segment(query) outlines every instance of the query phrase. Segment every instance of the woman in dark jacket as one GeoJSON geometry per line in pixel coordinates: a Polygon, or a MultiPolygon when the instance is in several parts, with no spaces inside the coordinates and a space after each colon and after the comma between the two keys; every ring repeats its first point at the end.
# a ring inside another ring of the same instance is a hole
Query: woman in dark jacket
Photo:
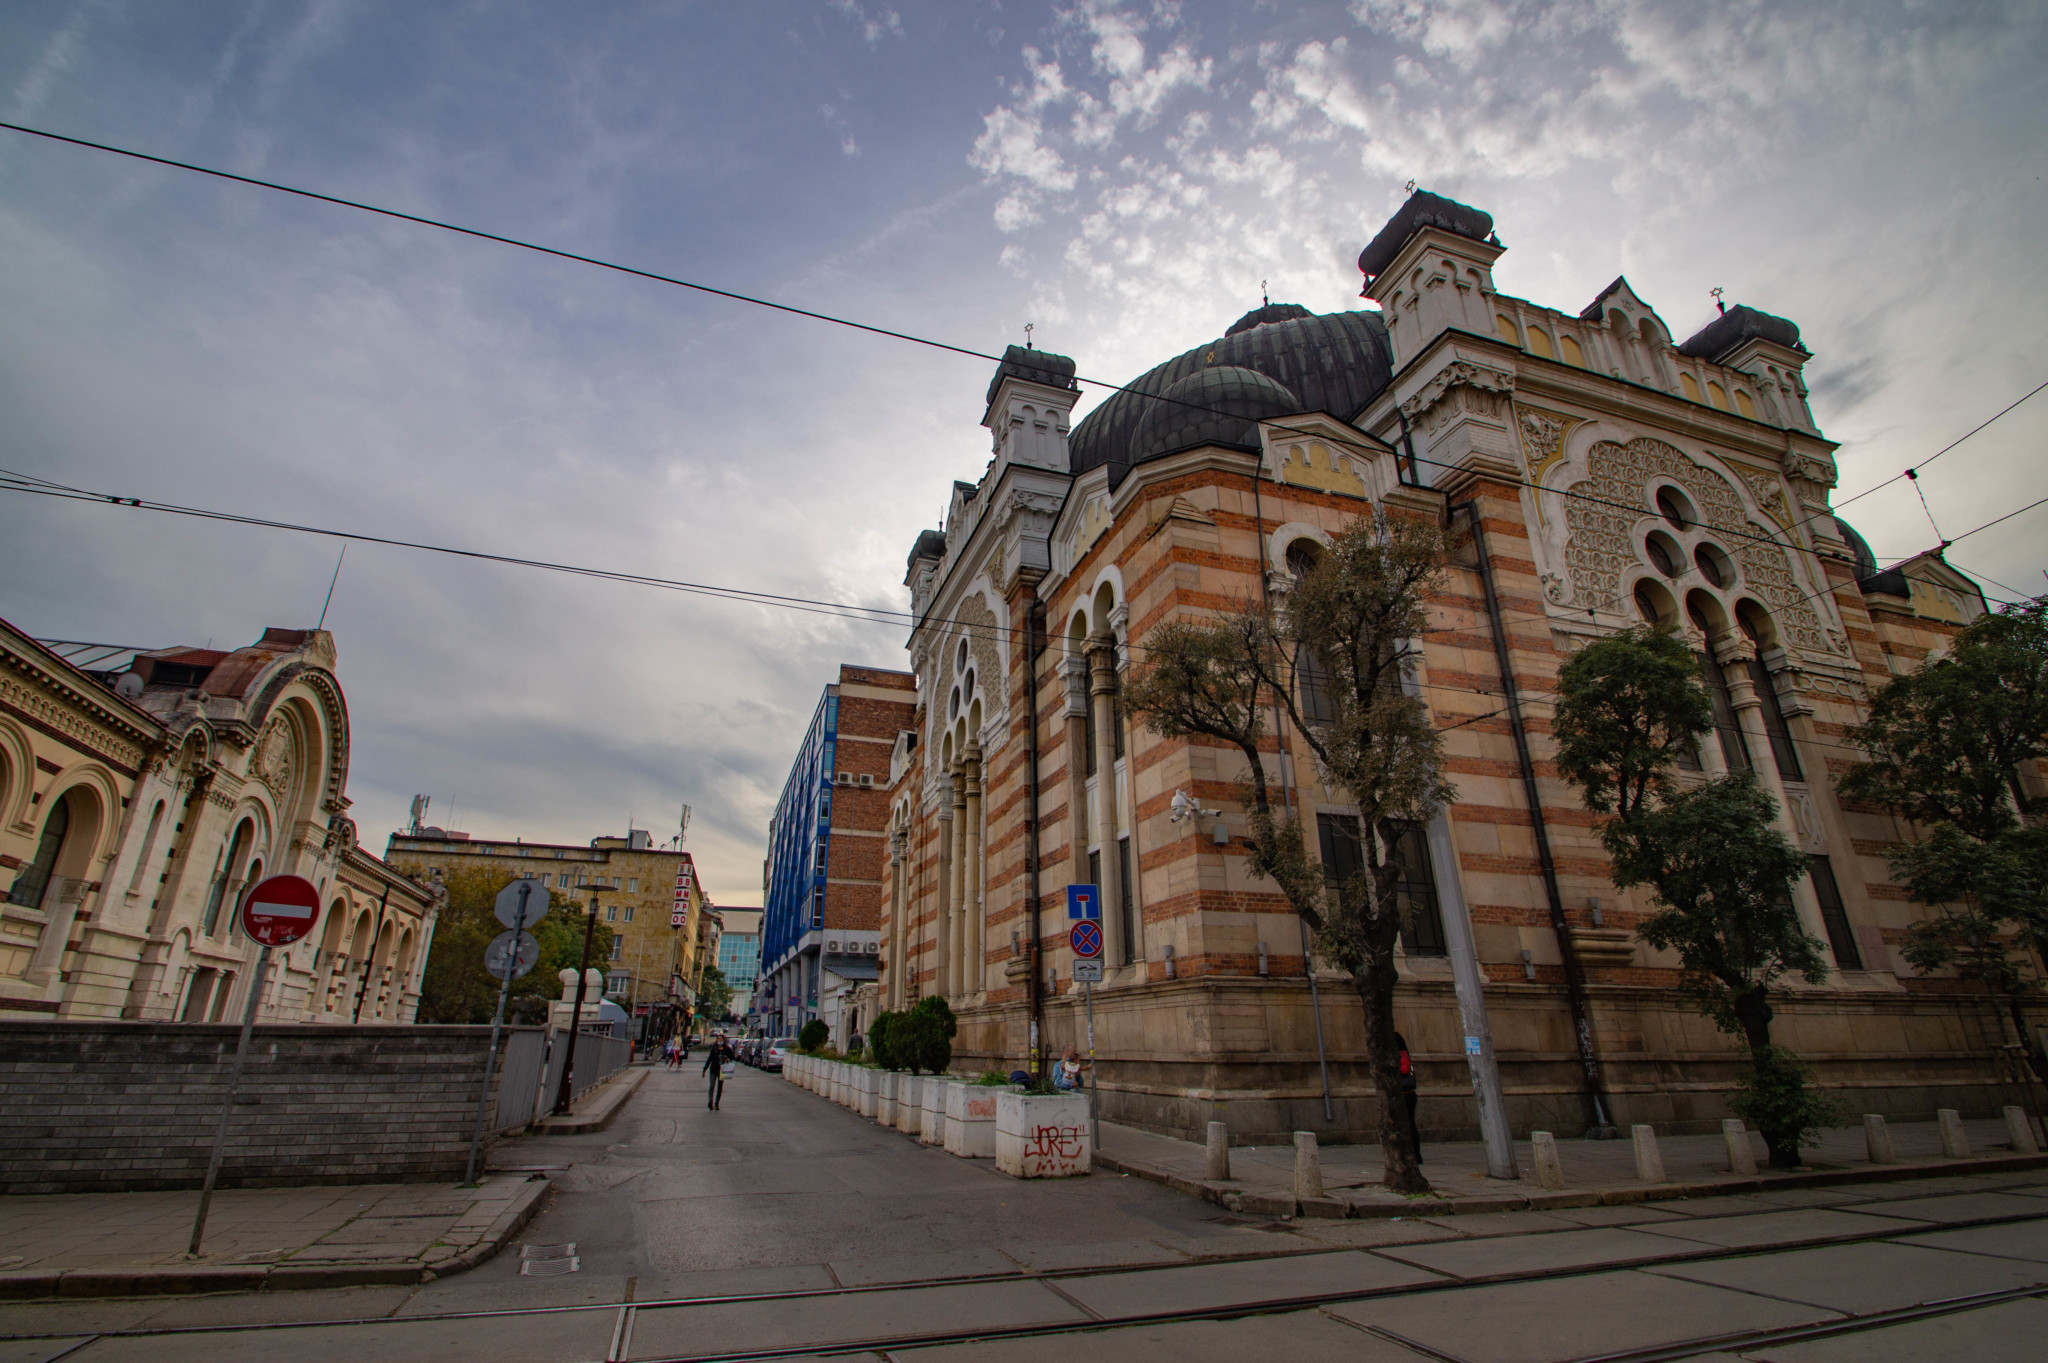
{"type": "Polygon", "coordinates": [[[707,1106],[711,1110],[718,1110],[722,1095],[724,1067],[731,1054],[723,1037],[718,1037],[711,1043],[703,1071],[709,1075],[708,1100],[707,1106]]]}

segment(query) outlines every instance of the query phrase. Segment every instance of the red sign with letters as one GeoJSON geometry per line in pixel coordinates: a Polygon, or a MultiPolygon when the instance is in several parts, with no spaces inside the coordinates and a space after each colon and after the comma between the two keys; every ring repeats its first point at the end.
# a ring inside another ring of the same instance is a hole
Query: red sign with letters
{"type": "Polygon", "coordinates": [[[310,933],[319,917],[319,894],[310,882],[299,876],[280,875],[266,878],[246,893],[241,904],[241,927],[251,939],[268,946],[285,946],[296,942],[310,933]]]}

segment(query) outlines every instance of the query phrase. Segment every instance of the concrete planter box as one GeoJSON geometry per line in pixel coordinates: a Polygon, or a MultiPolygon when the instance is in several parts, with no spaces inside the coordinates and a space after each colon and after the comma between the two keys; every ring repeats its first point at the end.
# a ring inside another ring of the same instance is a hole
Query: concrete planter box
{"type": "Polygon", "coordinates": [[[946,1085],[945,1096],[947,1115],[944,1144],[948,1153],[965,1158],[991,1158],[995,1153],[996,1115],[998,1088],[977,1083],[963,1083],[946,1085]]]}
{"type": "Polygon", "coordinates": [[[878,1125],[893,1128],[895,1123],[899,1074],[889,1071],[881,1071],[877,1077],[876,1104],[873,1116],[878,1125]]]}
{"type": "Polygon", "coordinates": [[[918,1134],[921,1144],[941,1146],[945,1145],[945,1107],[947,1090],[957,1082],[947,1075],[927,1076],[922,1086],[923,1090],[920,1126],[918,1134]]]}
{"type": "Polygon", "coordinates": [[[1065,1177],[1090,1173],[1092,1166],[1088,1101],[1086,1093],[1034,1095],[1004,1090],[998,1091],[995,1142],[996,1166],[1001,1173],[1020,1178],[1065,1177]]]}
{"type": "Polygon", "coordinates": [[[847,1106],[851,1067],[843,1061],[835,1061],[832,1065],[831,1098],[838,1105],[847,1106]]]}
{"type": "Polygon", "coordinates": [[[859,1115],[872,1120],[877,1117],[881,1073],[871,1068],[861,1067],[858,1071],[857,1093],[859,1115]]]}
{"type": "Polygon", "coordinates": [[[898,1131],[915,1136],[919,1133],[925,1080],[923,1076],[908,1073],[898,1075],[896,1119],[895,1126],[898,1131]]]}

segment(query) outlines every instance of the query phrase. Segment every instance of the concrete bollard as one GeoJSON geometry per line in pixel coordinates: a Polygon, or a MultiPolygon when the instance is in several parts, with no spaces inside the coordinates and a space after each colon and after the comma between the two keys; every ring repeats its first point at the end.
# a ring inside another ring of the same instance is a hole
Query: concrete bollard
{"type": "Polygon", "coordinates": [[[2012,1149],[2015,1153],[2036,1154],[2039,1150],[2029,1118],[2021,1107],[2009,1105],[2002,1109],[2012,1149]]]}
{"type": "Polygon", "coordinates": [[[1566,1186],[1560,1157],[1553,1133],[1541,1131],[1532,1131],[1531,1136],[1535,1165],[1535,1179],[1538,1187],[1549,1190],[1561,1190],[1566,1186]]]}
{"type": "Polygon", "coordinates": [[[1864,1114],[1863,1121],[1866,1135],[1867,1157],[1872,1164],[1887,1165],[1897,1163],[1897,1158],[1885,1118],[1880,1114],[1864,1114]]]}
{"type": "Polygon", "coordinates": [[[1953,1109],[1939,1109],[1936,1114],[1941,1136],[1944,1157],[1955,1159],[1965,1158],[1970,1155],[1969,1142],[1958,1111],[1953,1109]]]}
{"type": "Polygon", "coordinates": [[[1295,1132],[1294,1136],[1295,1154],[1295,1173],[1294,1190],[1296,1198],[1322,1198],[1324,1191],[1317,1140],[1314,1132],[1295,1132]]]}
{"type": "Polygon", "coordinates": [[[1227,1181],[1231,1179],[1228,1128],[1226,1123],[1214,1121],[1207,1123],[1206,1134],[1207,1140],[1204,1178],[1211,1181],[1227,1181]]]}
{"type": "Polygon", "coordinates": [[[1653,1126],[1645,1124],[1634,1124],[1632,1130],[1637,1179],[1645,1182],[1660,1183],[1665,1180],[1664,1167],[1653,1126]]]}
{"type": "Polygon", "coordinates": [[[1731,1118],[1722,1120],[1722,1130],[1727,1150],[1731,1173],[1754,1175],[1757,1171],[1757,1165],[1747,1130],[1740,1119],[1731,1118]]]}

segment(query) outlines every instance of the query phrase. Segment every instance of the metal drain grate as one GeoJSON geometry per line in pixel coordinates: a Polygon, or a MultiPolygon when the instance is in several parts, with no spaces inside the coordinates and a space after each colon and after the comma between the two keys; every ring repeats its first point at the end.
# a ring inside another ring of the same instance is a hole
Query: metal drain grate
{"type": "Polygon", "coordinates": [[[580,1259],[576,1253],[576,1243],[551,1246],[531,1245],[521,1246],[521,1276],[551,1276],[564,1275],[580,1271],[580,1259]]]}

